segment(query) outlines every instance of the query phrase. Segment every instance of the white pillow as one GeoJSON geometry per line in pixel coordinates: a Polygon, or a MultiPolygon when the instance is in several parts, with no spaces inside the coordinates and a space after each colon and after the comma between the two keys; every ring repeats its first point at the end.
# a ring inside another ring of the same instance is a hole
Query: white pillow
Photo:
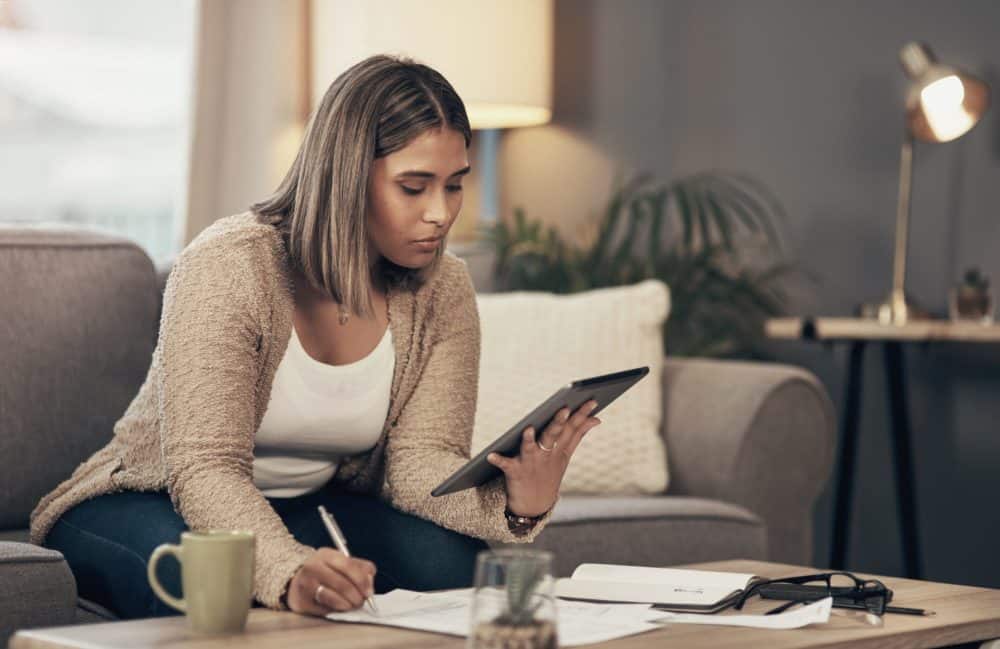
{"type": "Polygon", "coordinates": [[[666,448],[660,433],[662,414],[661,378],[663,363],[662,329],[669,312],[669,290],[662,281],[649,280],[630,286],[601,289],[564,296],[531,291],[477,295],[481,323],[482,345],[478,399],[471,453],[476,454],[560,387],[573,380],[649,365],[650,373],[598,415],[602,423],[586,435],[573,456],[562,485],[561,493],[655,494],[664,492],[668,482],[666,448]]]}

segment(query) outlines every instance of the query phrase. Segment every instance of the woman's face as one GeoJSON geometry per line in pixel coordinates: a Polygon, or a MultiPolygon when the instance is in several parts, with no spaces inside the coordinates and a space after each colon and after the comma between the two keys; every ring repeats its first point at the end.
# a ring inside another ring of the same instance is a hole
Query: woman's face
{"type": "Polygon", "coordinates": [[[449,128],[427,130],[402,149],[374,161],[369,181],[368,196],[368,214],[372,262],[383,256],[397,265],[413,269],[422,268],[433,260],[438,247],[444,245],[443,239],[458,216],[462,203],[462,180],[470,169],[463,134],[449,128]]]}

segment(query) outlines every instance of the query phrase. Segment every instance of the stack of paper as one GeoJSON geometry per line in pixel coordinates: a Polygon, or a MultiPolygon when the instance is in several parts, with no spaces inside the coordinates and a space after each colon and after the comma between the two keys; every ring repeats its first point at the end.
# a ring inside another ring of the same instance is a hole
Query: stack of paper
{"type": "MultiPolygon", "coordinates": [[[[710,615],[665,613],[641,604],[600,604],[557,600],[557,632],[560,646],[573,646],[602,642],[676,624],[729,625],[770,629],[789,629],[828,622],[833,600],[827,599],[777,615],[710,615]]],[[[342,613],[331,613],[325,617],[333,621],[376,624],[462,636],[468,635],[471,625],[471,589],[431,593],[400,590],[375,596],[379,613],[374,614],[365,609],[342,613]]]]}
{"type": "MultiPolygon", "coordinates": [[[[399,589],[375,597],[379,613],[374,615],[365,608],[349,612],[328,614],[327,618],[334,621],[370,623],[463,636],[469,634],[471,622],[471,589],[432,593],[425,593],[399,589]]],[[[660,628],[660,625],[650,620],[663,617],[663,612],[655,611],[644,605],[599,604],[557,601],[557,630],[560,646],[573,646],[601,642],[660,628]]]]}

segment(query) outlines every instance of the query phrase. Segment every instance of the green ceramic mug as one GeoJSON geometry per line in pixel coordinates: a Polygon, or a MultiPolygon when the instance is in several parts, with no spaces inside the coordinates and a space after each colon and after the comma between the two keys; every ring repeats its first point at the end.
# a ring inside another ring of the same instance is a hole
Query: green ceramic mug
{"type": "Polygon", "coordinates": [[[164,544],[157,547],[150,557],[147,569],[149,583],[158,597],[168,605],[185,613],[193,630],[202,633],[234,633],[244,629],[253,596],[255,538],[253,532],[239,531],[210,530],[199,532],[182,532],[180,545],[164,544]],[[181,565],[182,598],[175,597],[166,591],[156,577],[156,567],[159,559],[168,554],[174,556],[181,565]]]}

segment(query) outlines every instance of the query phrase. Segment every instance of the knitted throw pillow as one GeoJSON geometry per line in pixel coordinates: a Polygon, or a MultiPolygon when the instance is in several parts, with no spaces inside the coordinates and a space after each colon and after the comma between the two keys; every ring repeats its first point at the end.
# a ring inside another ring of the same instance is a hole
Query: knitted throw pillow
{"type": "Polygon", "coordinates": [[[661,379],[663,360],[662,328],[669,312],[669,289],[658,280],[647,280],[635,285],[602,289],[568,295],[528,292],[481,294],[477,297],[481,323],[482,345],[478,400],[472,444],[473,456],[559,388],[573,380],[649,365],[650,373],[598,415],[603,423],[588,433],[575,452],[562,483],[561,493],[656,494],[664,492],[668,484],[666,449],[660,433],[662,414],[661,379]]]}

